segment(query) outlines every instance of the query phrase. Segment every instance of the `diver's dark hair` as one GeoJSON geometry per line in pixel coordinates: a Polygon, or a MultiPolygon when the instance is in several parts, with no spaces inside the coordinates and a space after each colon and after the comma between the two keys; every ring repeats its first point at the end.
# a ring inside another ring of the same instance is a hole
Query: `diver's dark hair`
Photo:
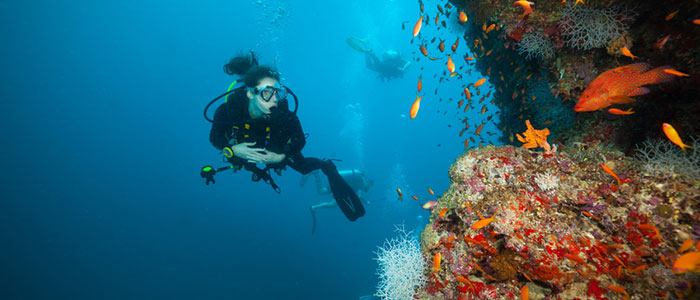
{"type": "Polygon", "coordinates": [[[240,55],[231,59],[223,66],[224,72],[230,75],[241,75],[244,84],[249,87],[253,87],[258,85],[261,79],[266,78],[274,78],[275,80],[279,80],[279,73],[273,68],[269,66],[259,66],[258,61],[253,51],[251,51],[249,55],[240,55]]]}

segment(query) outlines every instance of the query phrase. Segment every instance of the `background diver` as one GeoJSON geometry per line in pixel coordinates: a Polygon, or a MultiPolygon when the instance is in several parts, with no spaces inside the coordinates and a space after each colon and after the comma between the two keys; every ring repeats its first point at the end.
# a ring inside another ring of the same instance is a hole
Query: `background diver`
{"type": "Polygon", "coordinates": [[[353,37],[348,37],[346,41],[350,47],[357,51],[365,53],[365,61],[367,68],[378,73],[380,78],[383,80],[388,80],[395,78],[403,77],[404,72],[411,62],[403,59],[398,51],[392,50],[386,50],[382,55],[382,59],[380,60],[371,48],[368,47],[366,40],[353,37]]]}
{"type": "Polygon", "coordinates": [[[252,180],[257,182],[261,179],[269,183],[279,194],[280,190],[270,175],[270,169],[279,175],[288,166],[302,174],[307,174],[312,171],[320,169],[327,176],[332,194],[341,210],[350,221],[354,221],[365,214],[364,208],[357,195],[339,173],[331,160],[305,157],[300,153],[306,143],[305,136],[295,110],[290,112],[287,100],[288,93],[293,96],[297,105],[296,96],[286,87],[279,83],[279,73],[269,66],[260,66],[252,50],[250,55],[241,55],[232,59],[224,65],[224,71],[230,75],[241,75],[242,86],[228,91],[210,102],[205,109],[205,118],[211,122],[210,141],[214,147],[221,150],[231,166],[218,169],[208,166],[203,167],[201,173],[207,184],[215,182],[213,177],[215,173],[229,168],[237,171],[243,168],[252,172],[252,180]],[[212,103],[226,95],[226,101],[217,108],[212,121],[206,115],[207,109],[212,103]],[[264,169],[259,168],[256,164],[266,164],[264,169]]]}
{"type": "MultiPolygon", "coordinates": [[[[341,170],[338,172],[358,196],[365,206],[370,203],[365,196],[366,194],[373,185],[374,181],[366,177],[366,176],[362,171],[356,170],[341,170]]],[[[321,178],[318,171],[313,172],[303,176],[300,183],[303,187],[309,177],[313,176],[317,192],[320,195],[326,195],[331,193],[331,187],[324,181],[321,178]]],[[[312,234],[315,233],[316,223],[315,210],[322,208],[329,208],[334,207],[337,205],[333,200],[310,206],[310,210],[312,217],[312,234]]]]}

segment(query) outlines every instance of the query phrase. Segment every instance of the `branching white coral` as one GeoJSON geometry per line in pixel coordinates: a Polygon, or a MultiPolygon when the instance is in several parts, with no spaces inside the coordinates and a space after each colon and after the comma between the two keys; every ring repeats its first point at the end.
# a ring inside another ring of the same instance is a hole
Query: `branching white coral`
{"type": "Polygon", "coordinates": [[[559,22],[562,31],[562,35],[565,39],[568,46],[580,49],[587,50],[606,46],[610,41],[624,34],[629,28],[629,26],[636,16],[636,13],[630,9],[618,6],[604,7],[591,7],[580,5],[574,5],[568,4],[562,11],[562,16],[559,22]]]}
{"type": "Polygon", "coordinates": [[[517,44],[518,46],[517,50],[519,54],[526,54],[526,59],[539,58],[547,58],[552,57],[553,53],[554,44],[551,39],[550,39],[540,32],[531,32],[523,35],[521,41],[517,44]]]}
{"type": "Polygon", "coordinates": [[[697,149],[700,147],[700,137],[691,137],[688,144],[695,149],[689,149],[684,153],[679,147],[666,140],[648,140],[637,146],[637,153],[636,158],[644,164],[644,172],[651,176],[657,176],[668,177],[681,176],[691,180],[700,180],[700,150],[697,149]]]}
{"type": "Polygon", "coordinates": [[[423,273],[425,266],[425,261],[422,256],[419,241],[402,227],[397,227],[399,235],[390,240],[386,240],[383,246],[378,248],[377,254],[379,282],[375,296],[385,300],[399,300],[412,299],[416,290],[425,284],[426,279],[423,273]]]}

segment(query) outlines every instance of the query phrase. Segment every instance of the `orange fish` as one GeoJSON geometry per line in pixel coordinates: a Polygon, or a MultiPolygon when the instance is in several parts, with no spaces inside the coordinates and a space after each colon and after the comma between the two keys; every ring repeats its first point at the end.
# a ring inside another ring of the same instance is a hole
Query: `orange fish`
{"type": "Polygon", "coordinates": [[[495,28],[495,24],[496,23],[492,24],[487,28],[486,27],[485,33],[487,33],[487,34],[495,28]]]}
{"type": "Polygon", "coordinates": [[[485,105],[484,105],[481,110],[481,114],[483,115],[487,110],[487,106],[485,105]]]}
{"type": "Polygon", "coordinates": [[[625,46],[621,48],[621,51],[623,55],[631,58],[634,59],[638,58],[638,56],[633,55],[629,49],[625,46]]]}
{"type": "Polygon", "coordinates": [[[625,295],[626,297],[626,299],[630,299],[630,297],[628,293],[626,292],[624,288],[620,286],[608,285],[607,288],[615,292],[621,293],[625,295]]]}
{"type": "Polygon", "coordinates": [[[692,22],[697,25],[700,25],[700,19],[694,19],[692,22]]]}
{"type": "Polygon", "coordinates": [[[622,184],[621,183],[621,180],[619,178],[610,168],[603,164],[601,164],[601,166],[605,172],[606,172],[612,176],[617,180],[618,185],[622,184]]]}
{"type": "Polygon", "coordinates": [[[666,44],[670,37],[670,34],[663,37],[661,38],[655,42],[652,48],[655,49],[659,49],[657,50],[663,51],[663,48],[665,44],[666,44]]]}
{"type": "Polygon", "coordinates": [[[441,218],[445,216],[448,211],[448,209],[446,208],[442,208],[439,213],[439,217],[441,217],[441,218]]]}
{"type": "Polygon", "coordinates": [[[677,274],[688,272],[696,272],[700,271],[700,251],[691,251],[693,252],[688,252],[680,256],[673,264],[673,272],[677,274]]]}
{"type": "Polygon", "coordinates": [[[466,278],[462,276],[458,275],[455,277],[457,280],[458,281],[466,284],[470,284],[468,285],[473,286],[471,282],[472,281],[470,281],[466,278]]]}
{"type": "Polygon", "coordinates": [[[475,59],[472,57],[466,57],[465,55],[465,61],[470,61],[475,59]]]}
{"type": "Polygon", "coordinates": [[[643,85],[660,83],[672,81],[675,77],[662,71],[669,66],[664,66],[651,69],[651,65],[644,63],[637,63],[621,67],[604,72],[593,80],[586,88],[579,98],[579,100],[574,108],[575,112],[595,111],[609,106],[614,103],[629,103],[625,99],[615,98],[612,96],[636,96],[646,94],[650,92],[648,88],[642,87],[643,85]]]}
{"type": "Polygon", "coordinates": [[[459,44],[459,38],[457,38],[457,39],[453,45],[451,47],[451,51],[452,49],[453,53],[455,53],[457,48],[459,44]]]}
{"type": "Polygon", "coordinates": [[[480,133],[483,128],[483,127],[485,123],[482,123],[482,124],[478,126],[478,127],[475,131],[474,135],[479,135],[480,137],[480,133]]]}
{"type": "Polygon", "coordinates": [[[529,291],[527,285],[524,285],[521,289],[521,300],[529,300],[529,291]]]}
{"type": "Polygon", "coordinates": [[[570,260],[583,264],[587,263],[578,255],[574,255],[566,253],[563,255],[570,260]]]}
{"type": "Polygon", "coordinates": [[[678,251],[680,253],[682,253],[688,250],[693,246],[694,242],[692,239],[686,239],[679,248],[678,251]]]}
{"type": "Polygon", "coordinates": [[[418,200],[418,197],[414,195],[410,196],[415,200],[418,200]]]}
{"type": "Polygon", "coordinates": [[[610,108],[612,109],[608,109],[608,113],[614,114],[617,115],[626,115],[633,114],[632,108],[629,109],[625,111],[623,111],[619,109],[615,108],[610,108]]]}
{"type": "Polygon", "coordinates": [[[421,44],[420,47],[420,51],[423,55],[427,57],[428,56],[428,52],[424,45],[421,44]]]}
{"type": "Polygon", "coordinates": [[[444,50],[444,40],[440,40],[440,42],[438,46],[438,48],[440,51],[441,52],[445,51],[444,50]]]}
{"type": "Polygon", "coordinates": [[[413,31],[413,36],[416,37],[419,33],[421,29],[423,20],[423,16],[421,15],[419,19],[415,25],[413,31]]]}
{"type": "Polygon", "coordinates": [[[682,148],[683,151],[686,151],[685,148],[689,148],[693,149],[694,148],[690,146],[683,143],[677,132],[671,125],[667,123],[663,123],[662,125],[663,131],[664,133],[671,142],[677,145],[682,148]]]}
{"type": "Polygon", "coordinates": [[[655,232],[655,236],[654,237],[660,240],[661,238],[659,230],[653,225],[649,224],[640,224],[636,226],[640,229],[651,230],[655,232]]]}
{"type": "Polygon", "coordinates": [[[514,2],[514,6],[520,6],[524,9],[523,16],[527,14],[531,14],[534,13],[531,7],[531,5],[534,5],[535,3],[529,1],[523,0],[519,0],[521,1],[516,1],[514,2]]]}
{"type": "Polygon", "coordinates": [[[464,88],[464,93],[466,97],[470,102],[471,100],[471,95],[467,87],[464,88]]]}
{"type": "Polygon", "coordinates": [[[468,149],[469,141],[471,140],[467,139],[466,139],[464,143],[464,149],[468,149]]]}
{"type": "Polygon", "coordinates": [[[674,69],[672,69],[668,68],[670,69],[665,69],[663,70],[664,72],[672,75],[685,77],[689,77],[691,75],[684,73],[680,72],[674,69]]]}
{"type": "Polygon", "coordinates": [[[451,58],[451,56],[448,56],[448,60],[446,64],[447,67],[450,72],[450,73],[454,73],[455,67],[455,66],[451,58]]]}
{"type": "Polygon", "coordinates": [[[639,266],[638,266],[632,269],[629,269],[628,272],[633,274],[636,273],[640,272],[644,270],[648,267],[646,264],[644,264],[639,266]]]}
{"type": "Polygon", "coordinates": [[[433,272],[438,272],[440,269],[441,260],[441,256],[440,252],[439,252],[435,254],[433,261],[433,272]]]}
{"type": "Polygon", "coordinates": [[[472,229],[476,229],[474,230],[480,229],[491,223],[493,220],[494,222],[495,212],[494,215],[492,217],[488,218],[483,218],[472,225],[472,229]]]}
{"type": "Polygon", "coordinates": [[[465,15],[464,11],[460,11],[459,14],[459,21],[461,21],[463,23],[467,22],[468,19],[466,13],[465,15]]]}
{"type": "Polygon", "coordinates": [[[427,188],[430,194],[433,195],[434,195],[434,191],[428,186],[427,188]]]}
{"type": "Polygon", "coordinates": [[[669,14],[665,17],[665,20],[668,21],[674,17],[679,11],[680,10],[677,10],[669,14]]]}
{"type": "Polygon", "coordinates": [[[399,197],[398,200],[402,200],[402,192],[400,188],[398,188],[396,189],[399,197]]]}
{"type": "Polygon", "coordinates": [[[420,93],[422,90],[422,76],[420,76],[419,79],[417,86],[417,91],[420,93]]]}
{"type": "Polygon", "coordinates": [[[583,214],[587,216],[595,219],[599,221],[601,220],[600,218],[586,211],[582,211],[583,214]]]}
{"type": "Polygon", "coordinates": [[[420,106],[420,101],[422,98],[422,96],[417,96],[417,100],[412,104],[410,111],[410,118],[413,119],[415,118],[419,110],[420,106]]]}
{"type": "Polygon", "coordinates": [[[483,79],[479,79],[475,84],[474,82],[473,87],[477,87],[482,85],[484,82],[485,84],[486,78],[481,78],[483,79]]]}

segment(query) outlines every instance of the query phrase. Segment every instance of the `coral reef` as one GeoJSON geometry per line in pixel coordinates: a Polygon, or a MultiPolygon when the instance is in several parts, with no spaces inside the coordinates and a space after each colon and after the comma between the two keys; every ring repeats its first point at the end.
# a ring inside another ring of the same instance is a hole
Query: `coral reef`
{"type": "Polygon", "coordinates": [[[569,2],[560,14],[562,14],[559,24],[567,45],[577,49],[586,50],[603,47],[616,38],[625,34],[636,15],[634,11],[624,7],[619,6],[601,7],[590,7],[579,5],[569,2]]]}
{"type": "Polygon", "coordinates": [[[552,41],[548,38],[541,32],[533,32],[529,33],[523,34],[521,39],[517,46],[517,51],[521,54],[526,54],[526,59],[541,58],[549,58],[553,56],[553,51],[554,45],[552,41]]]}
{"type": "Polygon", "coordinates": [[[466,152],[457,159],[449,170],[451,185],[439,201],[423,234],[421,244],[424,260],[435,262],[423,271],[428,280],[414,295],[414,299],[517,299],[523,286],[529,287],[530,299],[621,299],[623,289],[633,299],[667,299],[671,297],[693,298],[700,296],[700,273],[674,274],[670,266],[679,255],[677,248],[687,239],[698,239],[700,216],[696,209],[700,203],[700,185],[698,181],[680,180],[669,177],[657,177],[644,172],[644,163],[597,144],[586,151],[596,155],[580,156],[577,148],[567,148],[551,155],[511,146],[491,146],[466,152]],[[603,163],[615,172],[619,182],[600,167],[603,163]],[[436,265],[434,257],[442,258],[436,265]]]}
{"type": "MultiPolygon", "coordinates": [[[[617,136],[626,137],[609,141],[627,153],[649,137],[659,138],[661,122],[677,123],[688,135],[700,135],[700,109],[694,100],[700,97],[700,37],[697,33],[700,28],[690,21],[700,15],[700,7],[687,1],[677,0],[665,1],[663,10],[654,2],[627,0],[592,0],[576,5],[576,1],[540,1],[532,6],[533,13],[523,15],[524,9],[510,2],[480,0],[452,1],[456,11],[463,10],[469,15],[469,21],[453,29],[461,31],[464,26],[464,37],[475,57],[473,66],[475,70],[487,75],[494,88],[494,102],[502,112],[496,126],[504,132],[500,141],[507,144],[515,144],[515,133],[524,131],[523,120],[530,119],[537,127],[548,121],[547,115],[554,117],[562,115],[565,122],[549,124],[555,143],[570,143],[559,138],[564,135],[580,141],[582,135],[590,135],[588,127],[576,124],[587,124],[592,120],[599,121],[600,113],[571,113],[570,109],[590,82],[603,72],[634,62],[621,54],[620,48],[626,45],[639,60],[655,66],[669,65],[691,76],[677,79],[675,83],[651,86],[651,94],[635,97],[637,102],[619,109],[634,108],[635,114],[624,117],[625,122],[612,122],[610,130],[617,136]],[[545,86],[562,106],[554,105],[554,99],[548,98],[553,105],[546,111],[532,101],[534,95],[538,99],[545,86]],[[484,24],[497,24],[497,28],[488,35],[483,34],[484,24]],[[550,44],[553,53],[545,59],[532,59],[549,52],[550,44]],[[572,131],[574,126],[581,131],[568,135],[562,131],[572,131]],[[669,13],[677,10],[677,14],[669,19],[669,13]]],[[[621,117],[603,113],[604,122],[615,121],[621,117]]]]}
{"type": "MultiPolygon", "coordinates": [[[[679,147],[666,140],[654,140],[650,139],[637,146],[637,157],[643,164],[643,169],[645,173],[651,176],[670,178],[675,178],[679,177],[684,180],[700,182],[700,151],[694,150],[687,152],[682,151],[679,147]]],[[[696,149],[700,146],[700,138],[695,137],[690,139],[689,145],[696,149]]]]}
{"type": "Polygon", "coordinates": [[[552,94],[548,80],[541,80],[539,76],[538,79],[532,78],[527,82],[529,88],[527,92],[530,97],[527,108],[532,108],[531,116],[534,123],[539,126],[546,126],[551,128],[552,136],[555,137],[562,131],[569,128],[573,122],[573,118],[575,113],[571,102],[563,102],[561,98],[552,94]]]}

